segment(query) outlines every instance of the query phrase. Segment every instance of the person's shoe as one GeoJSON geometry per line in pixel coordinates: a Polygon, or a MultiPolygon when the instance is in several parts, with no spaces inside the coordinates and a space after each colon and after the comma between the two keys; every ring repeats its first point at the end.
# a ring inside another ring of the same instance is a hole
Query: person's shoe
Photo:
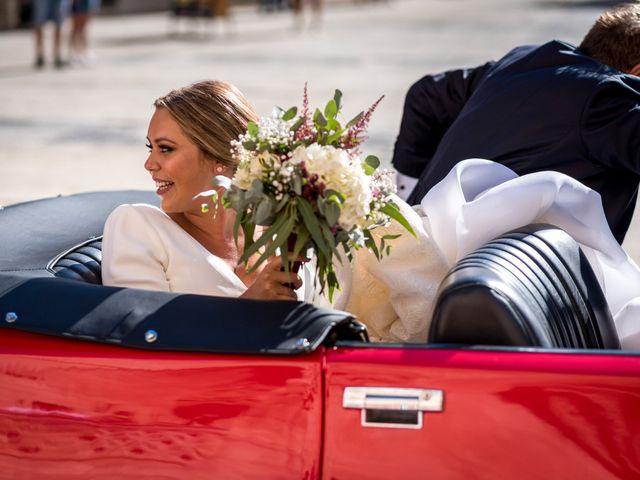
{"type": "Polygon", "coordinates": [[[45,63],[44,57],[42,55],[38,55],[35,62],[34,66],[38,69],[42,69],[44,67],[45,63]]]}
{"type": "Polygon", "coordinates": [[[64,68],[67,64],[60,57],[56,57],[54,62],[54,66],[58,69],[60,69],[64,68]]]}

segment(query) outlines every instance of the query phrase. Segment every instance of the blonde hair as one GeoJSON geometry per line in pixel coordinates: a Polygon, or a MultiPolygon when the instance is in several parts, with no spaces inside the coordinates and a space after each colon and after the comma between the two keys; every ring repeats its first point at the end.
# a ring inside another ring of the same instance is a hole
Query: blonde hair
{"type": "Polygon", "coordinates": [[[156,100],[153,105],[157,108],[164,108],[169,112],[181,128],[184,133],[201,151],[205,160],[216,161],[223,165],[234,168],[238,165],[230,151],[230,142],[246,131],[248,122],[257,120],[257,116],[252,106],[235,86],[219,81],[211,80],[196,83],[189,86],[174,90],[156,100]]]}
{"type": "Polygon", "coordinates": [[[632,68],[640,63],[640,3],[629,3],[619,5],[603,13],[596,21],[581,43],[580,48],[584,53],[609,66],[628,73],[632,68]]]}

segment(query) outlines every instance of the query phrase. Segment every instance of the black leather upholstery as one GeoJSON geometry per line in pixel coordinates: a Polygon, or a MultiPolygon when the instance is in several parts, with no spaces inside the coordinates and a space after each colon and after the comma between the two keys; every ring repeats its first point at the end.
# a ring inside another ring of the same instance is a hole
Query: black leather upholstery
{"type": "Polygon", "coordinates": [[[47,269],[53,273],[58,277],[81,281],[93,284],[102,284],[101,271],[101,264],[102,256],[101,252],[102,242],[102,237],[91,239],[77,245],[59,255],[50,262],[47,269]]]}
{"type": "Polygon", "coordinates": [[[620,349],[620,345],[606,300],[593,271],[578,244],[565,231],[549,225],[531,225],[510,232],[494,240],[463,258],[452,268],[440,285],[429,335],[429,341],[435,343],[501,345],[559,348],[620,349]]]}

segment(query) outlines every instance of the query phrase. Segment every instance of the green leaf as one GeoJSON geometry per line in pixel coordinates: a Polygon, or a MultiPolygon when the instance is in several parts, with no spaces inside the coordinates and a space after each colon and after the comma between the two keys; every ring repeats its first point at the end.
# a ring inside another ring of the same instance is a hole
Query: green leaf
{"type": "Polygon", "coordinates": [[[336,289],[340,289],[339,283],[333,267],[331,266],[327,273],[327,283],[329,288],[328,295],[329,301],[332,302],[334,293],[336,289]]]}
{"type": "Polygon", "coordinates": [[[327,123],[327,121],[318,108],[317,110],[316,108],[313,119],[315,123],[318,127],[322,128],[326,127],[327,123]]]}
{"type": "Polygon", "coordinates": [[[350,127],[350,126],[354,125],[359,122],[364,115],[364,111],[362,111],[347,123],[346,128],[350,127]]]}
{"type": "Polygon", "coordinates": [[[242,227],[244,238],[244,248],[245,250],[249,248],[253,245],[254,241],[255,225],[252,221],[246,221],[242,223],[242,227]]]}
{"type": "Polygon", "coordinates": [[[370,231],[367,229],[364,230],[365,240],[365,246],[371,250],[374,254],[377,260],[379,261],[381,257],[380,258],[380,253],[377,246],[375,241],[372,236],[370,231]]]}
{"type": "Polygon", "coordinates": [[[338,112],[339,110],[340,112],[342,104],[341,103],[343,95],[341,91],[338,89],[336,89],[334,95],[334,100],[336,104],[338,112]]]}
{"type": "Polygon", "coordinates": [[[303,117],[301,117],[291,126],[290,131],[295,132],[302,126],[306,119],[303,117]]]}
{"type": "Polygon", "coordinates": [[[245,214],[237,213],[234,223],[233,228],[233,234],[235,245],[238,246],[239,234],[239,230],[241,223],[242,219],[244,215],[245,214]]]}
{"type": "Polygon", "coordinates": [[[338,108],[335,100],[331,99],[327,104],[324,111],[324,114],[327,119],[334,119],[337,114],[338,110],[338,108]]]}
{"type": "MultiPolygon", "coordinates": [[[[265,251],[251,268],[249,271],[252,272],[256,270],[262,263],[274,255],[277,249],[284,245],[292,231],[295,225],[295,216],[286,216],[286,220],[274,233],[275,237],[265,251]]],[[[285,248],[282,250],[285,261],[288,261],[288,253],[285,248]]],[[[284,268],[288,268],[286,264],[284,268]]]]}
{"type": "Polygon", "coordinates": [[[371,176],[376,170],[380,164],[378,157],[372,155],[368,155],[365,159],[362,165],[366,175],[371,176]]]}
{"type": "Polygon", "coordinates": [[[341,211],[340,204],[334,201],[327,201],[324,207],[324,215],[329,225],[332,226],[336,224],[339,218],[341,211]]]}
{"type": "Polygon", "coordinates": [[[258,125],[254,122],[249,122],[247,125],[247,133],[253,138],[257,137],[259,133],[259,129],[258,125]]]}
{"type": "Polygon", "coordinates": [[[387,215],[396,221],[401,225],[413,236],[417,239],[417,235],[411,226],[395,205],[392,203],[387,203],[379,210],[383,213],[387,215]]]}
{"type": "Polygon", "coordinates": [[[256,209],[254,218],[257,225],[268,225],[271,223],[273,215],[275,212],[275,206],[273,202],[269,196],[264,196],[262,200],[258,204],[256,209]]]}
{"type": "Polygon", "coordinates": [[[346,199],[344,195],[340,192],[336,190],[332,189],[326,189],[323,194],[325,198],[329,201],[332,201],[337,203],[340,205],[342,205],[346,199]]]}
{"type": "Polygon", "coordinates": [[[289,201],[290,200],[290,196],[288,194],[284,194],[283,197],[276,206],[275,213],[280,212],[289,201]]]}
{"type": "Polygon", "coordinates": [[[388,234],[382,236],[382,239],[387,240],[393,240],[398,238],[401,237],[401,234],[388,234]]]}
{"type": "Polygon", "coordinates": [[[311,235],[313,241],[320,251],[327,257],[331,256],[329,249],[322,235],[318,218],[315,215],[311,206],[308,201],[301,197],[297,197],[297,207],[302,217],[305,226],[311,235]]]}
{"type": "Polygon", "coordinates": [[[288,217],[287,213],[285,212],[278,216],[272,225],[265,231],[262,234],[250,247],[245,246],[244,251],[240,259],[240,263],[246,264],[249,258],[272,239],[274,234],[278,231],[286,221],[288,217]]]}
{"type": "Polygon", "coordinates": [[[291,120],[292,119],[296,116],[297,112],[297,107],[294,106],[289,109],[283,114],[282,119],[282,120],[287,121],[291,120]]]}
{"type": "Polygon", "coordinates": [[[299,196],[301,195],[302,187],[302,182],[301,178],[297,175],[293,175],[295,176],[292,176],[292,184],[294,192],[299,196]]]}
{"type": "Polygon", "coordinates": [[[304,228],[300,228],[298,232],[296,237],[296,241],[294,245],[294,249],[292,253],[294,259],[300,254],[307,244],[310,237],[308,231],[304,228]]]}
{"type": "Polygon", "coordinates": [[[248,150],[252,151],[255,150],[257,146],[257,142],[253,140],[250,140],[246,141],[242,144],[245,149],[248,150]]]}

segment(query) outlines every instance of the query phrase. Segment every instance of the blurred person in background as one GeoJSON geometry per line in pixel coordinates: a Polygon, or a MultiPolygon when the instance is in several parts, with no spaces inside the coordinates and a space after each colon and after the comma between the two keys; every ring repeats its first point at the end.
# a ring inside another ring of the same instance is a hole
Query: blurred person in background
{"type": "Polygon", "coordinates": [[[45,64],[44,33],[44,27],[46,23],[50,21],[54,24],[53,41],[53,52],[54,64],[56,68],[61,68],[65,66],[61,53],[62,27],[69,13],[70,4],[68,0],[33,0],[32,7],[32,17],[35,40],[36,53],[35,68],[43,68],[45,64]]]}
{"type": "Polygon", "coordinates": [[[92,16],[97,12],[100,7],[100,0],[73,0],[71,9],[72,15],[72,25],[70,37],[70,62],[73,64],[87,64],[91,59],[90,52],[88,46],[88,25],[92,16]]]}
{"type": "Polygon", "coordinates": [[[543,45],[518,47],[501,59],[478,67],[425,76],[413,85],[407,93],[400,130],[395,146],[392,163],[398,172],[398,192],[412,204],[416,204],[459,162],[468,158],[486,158],[507,166],[520,175],[547,170],[557,171],[573,177],[600,194],[608,223],[618,242],[622,243],[634,212],[640,179],[640,32],[640,3],[618,5],[601,15],[578,47],[559,41],[552,41],[543,45]]]}
{"type": "Polygon", "coordinates": [[[307,5],[310,4],[313,16],[312,25],[319,26],[321,22],[321,16],[323,5],[322,0],[290,0],[290,4],[295,14],[295,27],[302,29],[304,26],[304,12],[307,5]]]}

